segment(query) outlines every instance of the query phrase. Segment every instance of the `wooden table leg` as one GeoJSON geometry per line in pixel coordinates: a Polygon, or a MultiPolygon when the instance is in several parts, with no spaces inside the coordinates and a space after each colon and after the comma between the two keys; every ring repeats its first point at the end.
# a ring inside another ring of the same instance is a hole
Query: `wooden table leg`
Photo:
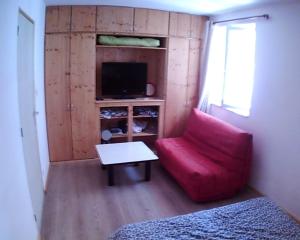
{"type": "Polygon", "coordinates": [[[146,162],[145,163],[145,181],[150,181],[151,177],[151,163],[152,162],[148,161],[146,162]]]}
{"type": "Polygon", "coordinates": [[[109,186],[113,186],[114,184],[114,172],[113,165],[109,165],[108,168],[108,184],[109,186]]]}

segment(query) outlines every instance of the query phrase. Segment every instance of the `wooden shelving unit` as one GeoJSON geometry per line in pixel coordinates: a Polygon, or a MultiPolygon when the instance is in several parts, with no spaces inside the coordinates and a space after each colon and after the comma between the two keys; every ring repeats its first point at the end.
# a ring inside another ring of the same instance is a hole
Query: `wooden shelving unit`
{"type": "MultiPolygon", "coordinates": [[[[106,118],[100,117],[100,132],[107,129],[117,127],[119,121],[127,121],[127,133],[121,134],[113,134],[112,138],[113,142],[135,141],[135,138],[144,139],[149,142],[149,141],[154,140],[163,136],[163,127],[164,111],[164,107],[165,101],[161,99],[147,98],[142,99],[137,99],[119,100],[109,99],[101,101],[97,101],[96,104],[100,112],[102,108],[106,110],[121,109],[125,109],[129,115],[125,116],[106,118]],[[155,125],[155,129],[145,129],[145,131],[138,133],[133,133],[133,125],[134,119],[142,119],[146,121],[150,124],[155,125]],[[141,107],[145,108],[154,109],[158,112],[158,116],[153,117],[149,115],[134,115],[134,111],[136,107],[141,107]]],[[[101,137],[99,133],[99,141],[101,141],[101,137]]]]}

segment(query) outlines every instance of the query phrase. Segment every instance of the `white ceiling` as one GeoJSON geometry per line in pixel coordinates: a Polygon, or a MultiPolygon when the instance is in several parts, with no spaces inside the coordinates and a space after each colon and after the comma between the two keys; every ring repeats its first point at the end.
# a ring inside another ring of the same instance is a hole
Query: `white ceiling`
{"type": "Polygon", "coordinates": [[[277,3],[299,1],[297,0],[45,0],[46,5],[101,5],[124,6],[133,7],[148,8],[164,10],[171,11],[184,12],[196,14],[214,15],[228,11],[249,8],[257,6],[262,4],[273,3],[277,3]]]}

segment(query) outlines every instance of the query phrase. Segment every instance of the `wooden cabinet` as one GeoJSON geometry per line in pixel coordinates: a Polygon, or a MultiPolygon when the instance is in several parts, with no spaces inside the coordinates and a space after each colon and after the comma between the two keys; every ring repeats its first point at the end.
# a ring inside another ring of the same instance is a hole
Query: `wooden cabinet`
{"type": "Polygon", "coordinates": [[[96,6],[72,6],[71,28],[72,33],[73,32],[95,32],[96,26],[96,6]]]}
{"type": "Polygon", "coordinates": [[[170,12],[170,21],[169,34],[170,36],[181,37],[193,38],[200,39],[202,38],[202,34],[206,18],[202,16],[194,15],[179,13],[170,12]]]}
{"type": "MultiPolygon", "coordinates": [[[[100,131],[106,130],[110,130],[113,128],[119,127],[120,121],[125,123],[122,125],[126,125],[127,131],[121,133],[113,134],[110,142],[136,141],[140,140],[145,142],[152,146],[153,146],[156,139],[163,137],[164,100],[158,99],[142,99],[120,100],[104,100],[98,102],[99,113],[104,110],[117,113],[117,112],[121,112],[126,113],[118,116],[106,117],[100,116],[100,131]],[[133,126],[136,121],[144,122],[147,123],[145,130],[141,132],[137,133],[133,131],[133,126]],[[158,114],[149,114],[147,110],[152,113],[156,112],[158,114]],[[141,112],[139,109],[146,110],[141,112]]],[[[99,142],[101,137],[99,133],[99,142]]]]}
{"type": "Polygon", "coordinates": [[[170,36],[181,37],[190,37],[191,21],[191,15],[187,14],[171,12],[170,15],[170,21],[169,34],[170,36]]]}
{"type": "Polygon", "coordinates": [[[71,112],[72,122],[73,153],[74,159],[84,159],[96,157],[96,153],[94,147],[98,142],[98,135],[99,129],[97,118],[97,112],[95,104],[95,80],[96,66],[95,57],[96,59],[95,50],[95,34],[89,33],[73,33],[71,36],[70,69],[70,82],[72,110],[71,112]]]}
{"type": "Polygon", "coordinates": [[[142,34],[159,35],[167,36],[168,34],[169,22],[169,12],[164,11],[147,9],[143,9],[137,8],[136,10],[135,8],[134,23],[134,32],[142,34]]]}
{"type": "Polygon", "coordinates": [[[187,116],[198,101],[200,66],[201,40],[204,23],[206,18],[199,16],[155,10],[123,7],[99,6],[63,6],[61,7],[47,7],[46,18],[45,57],[45,81],[46,103],[49,149],[51,161],[55,161],[92,158],[97,156],[93,146],[100,143],[100,130],[112,123],[108,120],[99,118],[100,109],[107,107],[125,107],[128,112],[127,122],[128,129],[132,129],[133,122],[139,118],[150,121],[158,126],[157,131],[136,134],[129,130],[126,136],[118,137],[113,141],[133,141],[137,140],[152,141],[159,137],[171,137],[180,135],[185,127],[187,116]],[[112,100],[95,103],[96,89],[96,77],[101,78],[101,69],[102,63],[111,61],[130,62],[145,62],[148,66],[147,80],[157,88],[154,97],[142,100],[112,100]],[[161,41],[160,47],[116,46],[96,45],[96,31],[103,34],[110,33],[122,36],[136,36],[140,37],[153,36],[161,41]],[[151,119],[146,116],[133,116],[134,109],[140,106],[149,106],[155,108],[160,112],[158,118],[151,119]]]}
{"type": "Polygon", "coordinates": [[[133,31],[133,26],[134,8],[121,7],[101,6],[97,7],[97,32],[118,33],[132,33],[133,31]]]}
{"type": "Polygon", "coordinates": [[[69,56],[70,38],[69,34],[47,34],[45,37],[45,87],[47,120],[48,138],[50,157],[51,161],[69,160],[73,158],[72,147],[71,116],[70,109],[70,97],[69,86],[70,88],[69,56]]]}
{"type": "Polygon", "coordinates": [[[199,99],[199,88],[200,72],[200,68],[201,46],[201,40],[195,39],[190,39],[189,42],[189,56],[188,67],[189,65],[187,80],[187,94],[186,107],[187,113],[186,111],[187,116],[189,115],[192,109],[193,108],[197,106],[199,99]]]}
{"type": "Polygon", "coordinates": [[[205,22],[207,18],[207,17],[195,15],[191,15],[191,35],[190,33],[191,38],[195,38],[200,39],[202,38],[202,34],[204,29],[205,22]]]}
{"type": "Polygon", "coordinates": [[[186,120],[192,109],[197,106],[199,94],[200,61],[201,47],[201,40],[195,39],[179,38],[171,37],[169,41],[167,85],[166,94],[165,132],[164,133],[165,137],[175,137],[182,134],[186,124],[186,120]]]}
{"type": "Polygon", "coordinates": [[[98,115],[95,101],[95,34],[89,33],[75,33],[71,34],[46,34],[45,58],[46,104],[48,132],[48,137],[51,161],[57,161],[77,159],[84,159],[96,157],[94,149],[94,145],[98,143],[99,122],[97,120],[98,115]]]}
{"type": "Polygon", "coordinates": [[[68,32],[70,31],[71,15],[71,6],[50,6],[46,8],[45,32],[48,33],[53,33],[68,32]]]}
{"type": "Polygon", "coordinates": [[[165,127],[164,133],[165,137],[175,136],[179,136],[182,132],[184,125],[184,119],[186,111],[187,85],[188,66],[189,48],[189,40],[184,38],[170,38],[169,41],[168,64],[167,77],[166,102],[165,127]]]}

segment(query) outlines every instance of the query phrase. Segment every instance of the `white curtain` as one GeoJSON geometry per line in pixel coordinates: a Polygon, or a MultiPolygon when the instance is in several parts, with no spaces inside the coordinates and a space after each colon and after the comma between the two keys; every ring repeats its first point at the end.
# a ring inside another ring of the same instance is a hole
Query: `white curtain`
{"type": "Polygon", "coordinates": [[[200,91],[200,98],[198,106],[199,109],[204,112],[209,112],[211,103],[218,105],[221,105],[224,80],[225,53],[226,49],[226,27],[217,25],[211,25],[210,26],[206,45],[204,50],[206,51],[204,57],[206,58],[202,61],[206,64],[201,66],[203,74],[201,79],[202,83],[202,87],[200,91]]]}
{"type": "Polygon", "coordinates": [[[200,85],[199,92],[200,92],[199,96],[200,96],[198,104],[198,108],[202,111],[204,112],[208,112],[209,108],[209,89],[207,79],[207,72],[210,44],[211,46],[212,26],[213,28],[212,21],[208,20],[205,25],[205,31],[203,44],[202,48],[201,61],[200,85]]]}

